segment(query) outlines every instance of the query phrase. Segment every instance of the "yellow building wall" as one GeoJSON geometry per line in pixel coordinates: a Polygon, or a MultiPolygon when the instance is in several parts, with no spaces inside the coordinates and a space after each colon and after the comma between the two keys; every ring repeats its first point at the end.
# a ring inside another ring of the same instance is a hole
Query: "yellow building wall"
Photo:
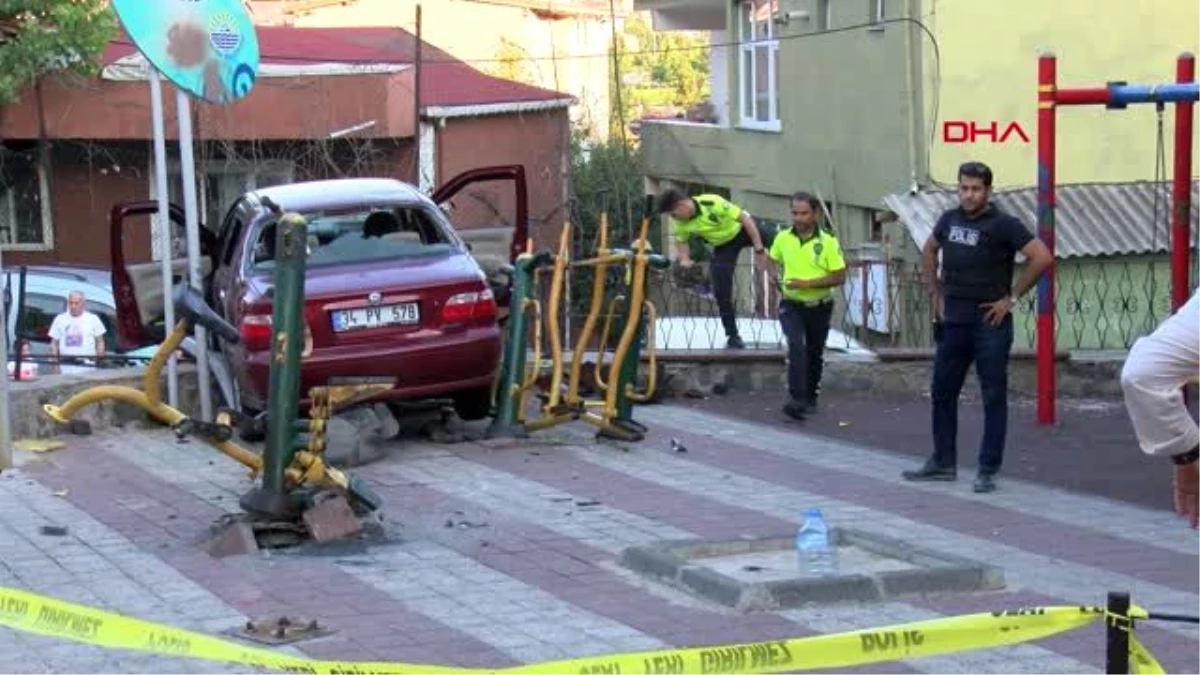
{"type": "MultiPolygon", "coordinates": [[[[1053,50],[1058,59],[1058,88],[1098,87],[1113,79],[1135,84],[1174,83],[1177,56],[1183,51],[1199,52],[1200,2],[1189,0],[922,0],[922,19],[936,35],[941,54],[941,86],[937,125],[930,150],[933,179],[953,184],[958,164],[969,159],[984,161],[994,169],[997,186],[1027,186],[1036,184],[1036,111],[1037,57],[1041,49],[1053,50]],[[974,144],[945,144],[942,124],[947,120],[973,120],[981,124],[996,120],[1001,130],[1011,121],[1019,123],[1030,139],[1024,144],[1015,133],[1002,145],[981,138],[974,144]]],[[[1156,117],[1154,104],[1139,104],[1123,110],[1107,110],[1103,106],[1059,107],[1057,117],[1057,182],[1062,183],[1153,180],[1155,171],[1156,117]]],[[[932,120],[934,57],[927,47],[924,62],[926,120],[932,120]]],[[[1168,177],[1171,169],[1174,106],[1168,105],[1163,115],[1168,177]]],[[[1200,175],[1200,155],[1193,162],[1193,176],[1200,175]]]]}
{"type": "MultiPolygon", "coordinates": [[[[608,129],[610,60],[607,56],[611,38],[610,23],[602,18],[589,16],[546,21],[525,8],[460,0],[425,0],[422,4],[422,39],[487,73],[517,79],[526,83],[570,94],[580,101],[572,110],[572,118],[593,128],[599,133],[608,129]],[[503,63],[502,58],[525,57],[514,66],[503,63]]],[[[396,26],[415,33],[417,0],[358,0],[347,5],[326,7],[295,18],[293,24],[299,27],[396,26]]]]}

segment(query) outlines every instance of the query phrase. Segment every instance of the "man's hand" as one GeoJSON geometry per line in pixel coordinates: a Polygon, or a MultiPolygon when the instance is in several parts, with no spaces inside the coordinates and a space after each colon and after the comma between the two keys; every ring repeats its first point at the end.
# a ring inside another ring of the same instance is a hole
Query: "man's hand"
{"type": "Polygon", "coordinates": [[[998,326],[1011,311],[1013,303],[1009,297],[1005,297],[990,303],[981,303],[981,307],[988,310],[984,318],[993,326],[998,326]]]}
{"type": "Polygon", "coordinates": [[[680,268],[685,270],[690,269],[693,265],[693,261],[689,258],[677,258],[676,263],[680,268]]]}
{"type": "Polygon", "coordinates": [[[933,306],[936,321],[944,321],[945,317],[945,303],[944,296],[938,293],[931,296],[931,302],[933,306]]]}
{"type": "Polygon", "coordinates": [[[1200,467],[1194,462],[1186,465],[1176,466],[1174,470],[1174,507],[1176,512],[1184,516],[1193,528],[1197,528],[1198,522],[1200,522],[1200,467]]]}
{"type": "Polygon", "coordinates": [[[789,279],[784,282],[785,287],[792,290],[801,290],[810,288],[809,282],[801,279],[789,279]]]}
{"type": "Polygon", "coordinates": [[[761,249],[754,252],[755,263],[759,267],[765,267],[767,263],[767,258],[765,249],[761,249]]]}

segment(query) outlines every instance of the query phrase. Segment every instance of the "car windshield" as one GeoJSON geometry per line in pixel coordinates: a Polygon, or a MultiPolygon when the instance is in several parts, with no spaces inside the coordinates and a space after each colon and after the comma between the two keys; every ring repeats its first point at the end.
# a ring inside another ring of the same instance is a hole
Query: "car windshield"
{"type": "MultiPolygon", "coordinates": [[[[422,207],[374,207],[348,211],[304,213],[307,223],[307,266],[345,265],[395,259],[447,254],[455,249],[454,239],[445,227],[422,207]]],[[[259,271],[272,269],[275,259],[275,221],[268,221],[258,232],[253,249],[252,267],[259,271]]]]}

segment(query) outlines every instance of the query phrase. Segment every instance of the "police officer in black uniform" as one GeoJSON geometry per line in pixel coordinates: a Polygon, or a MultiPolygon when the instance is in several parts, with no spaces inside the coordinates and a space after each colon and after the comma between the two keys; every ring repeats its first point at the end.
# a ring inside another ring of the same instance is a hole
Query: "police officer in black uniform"
{"type": "Polygon", "coordinates": [[[933,455],[919,470],[902,472],[909,481],[952,481],[956,479],[957,452],[956,448],[958,400],[968,370],[973,361],[981,388],[985,418],[974,491],[991,493],[995,488],[994,477],[1002,465],[1007,425],[1007,384],[1008,364],[1013,338],[1012,308],[1053,262],[1048,249],[1017,219],[989,203],[994,174],[982,162],[967,162],[959,167],[959,207],[943,213],[922,251],[922,274],[935,309],[936,352],[932,380],[932,409],[933,455]],[[1016,252],[1022,253],[1029,261],[1014,288],[1013,281],[1016,252]],[[939,249],[942,254],[942,277],[937,275],[939,249]]]}

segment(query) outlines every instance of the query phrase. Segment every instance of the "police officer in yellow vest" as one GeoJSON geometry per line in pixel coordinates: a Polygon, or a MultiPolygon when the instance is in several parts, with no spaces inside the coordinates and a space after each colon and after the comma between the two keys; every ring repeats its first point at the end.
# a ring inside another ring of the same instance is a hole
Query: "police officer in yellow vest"
{"type": "Polygon", "coordinates": [[[692,265],[688,243],[692,237],[699,237],[712,247],[711,273],[714,293],[729,348],[741,349],[745,346],[738,332],[733,295],[733,278],[738,257],[742,249],[752,246],[760,267],[765,264],[765,249],[755,222],[748,212],[715,194],[705,194],[689,197],[679,190],[670,188],[659,195],[656,207],[659,213],[671,215],[675,222],[676,254],[677,263],[685,270],[692,265]]]}
{"type": "Polygon", "coordinates": [[[846,267],[838,240],[817,226],[818,200],[808,192],[796,192],[791,199],[792,228],[779,232],[772,243],[769,256],[781,269],[780,281],[783,297],[780,303],[779,319],[788,344],[788,388],[789,400],[783,407],[784,414],[800,422],[816,408],[818,390],[823,367],[823,354],[830,327],[833,305],[833,289],[843,284],[846,276],[846,267]]]}

